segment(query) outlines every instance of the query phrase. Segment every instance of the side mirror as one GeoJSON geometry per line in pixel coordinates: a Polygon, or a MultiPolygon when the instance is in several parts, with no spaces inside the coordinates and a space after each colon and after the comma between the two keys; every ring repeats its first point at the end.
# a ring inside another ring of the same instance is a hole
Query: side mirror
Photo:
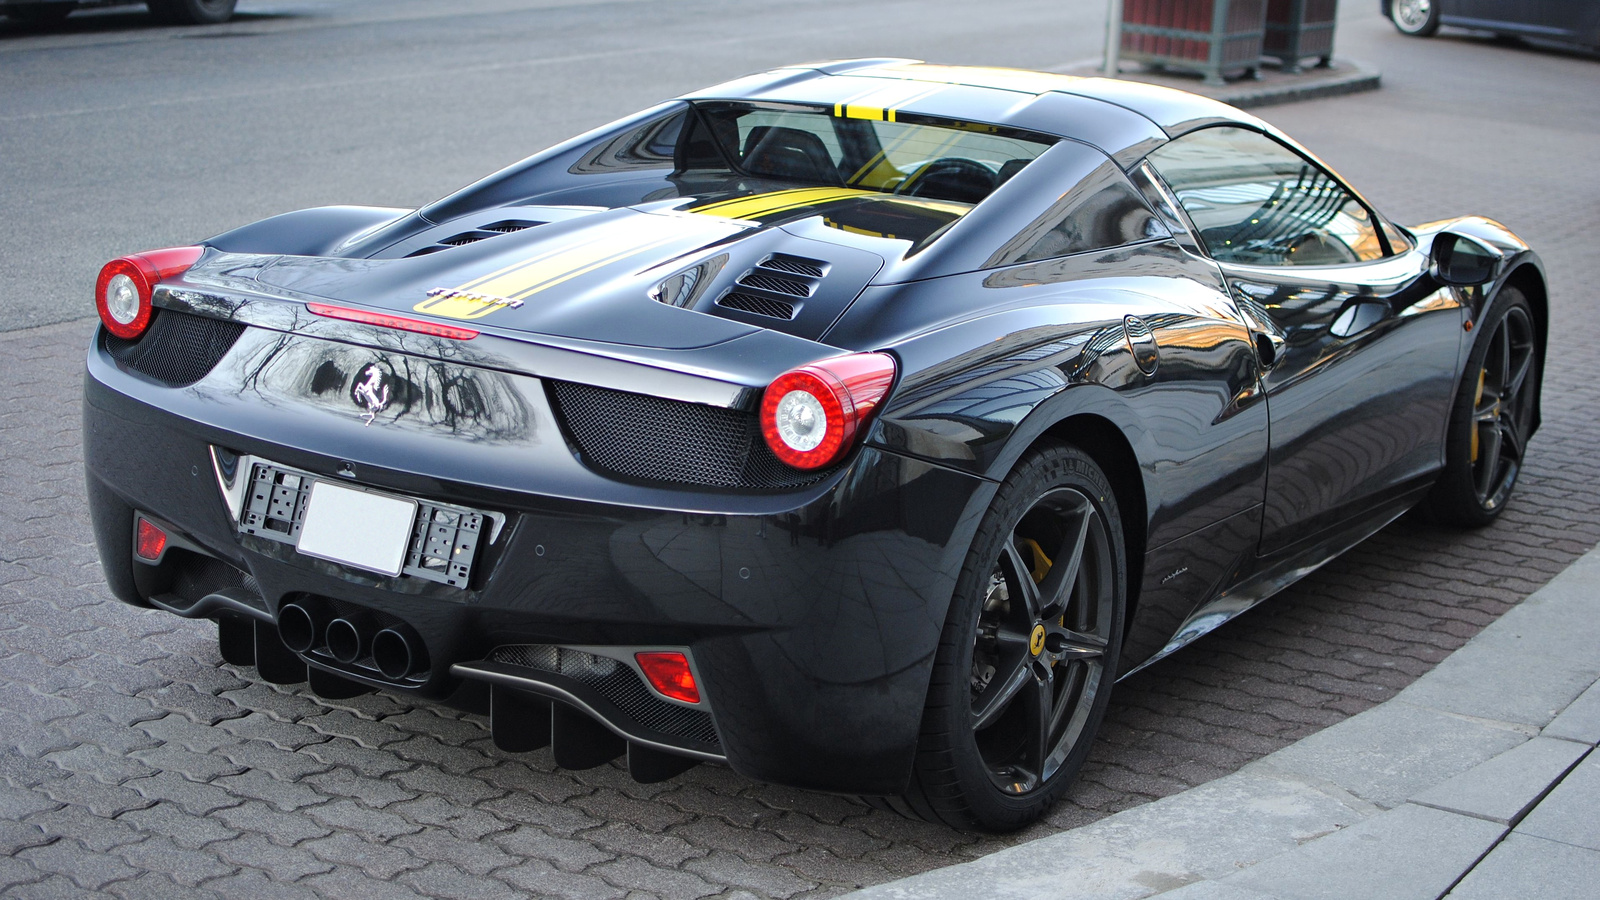
{"type": "Polygon", "coordinates": [[[1493,281],[1499,274],[1503,261],[1499,253],[1487,243],[1472,237],[1443,231],[1434,238],[1430,255],[1432,275],[1443,284],[1458,286],[1477,286],[1493,281]]]}

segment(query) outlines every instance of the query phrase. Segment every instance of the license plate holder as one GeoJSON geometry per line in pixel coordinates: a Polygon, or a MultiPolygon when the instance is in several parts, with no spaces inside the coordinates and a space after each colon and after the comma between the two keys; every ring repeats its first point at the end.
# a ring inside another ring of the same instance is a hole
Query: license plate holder
{"type": "Polygon", "coordinates": [[[398,576],[406,563],[418,509],[418,501],[318,480],[312,484],[296,547],[302,554],[390,576],[398,576]]]}

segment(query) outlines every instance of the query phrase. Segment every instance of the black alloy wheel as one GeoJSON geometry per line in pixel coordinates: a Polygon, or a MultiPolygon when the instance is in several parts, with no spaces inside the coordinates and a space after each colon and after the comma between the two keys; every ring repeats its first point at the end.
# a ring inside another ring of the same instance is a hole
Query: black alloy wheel
{"type": "Polygon", "coordinates": [[[958,828],[1010,831],[1034,822],[1060,797],[1086,758],[1106,709],[1117,670],[1126,597],[1123,540],[1116,500],[1107,477],[1089,456],[1070,446],[1051,445],[1026,455],[998,492],[980,528],[957,588],[936,658],[911,789],[891,807],[958,828]]]}
{"type": "Polygon", "coordinates": [[[216,24],[228,21],[232,17],[237,0],[147,0],[147,6],[154,17],[160,21],[171,24],[216,24]]]}
{"type": "Polygon", "coordinates": [[[1424,37],[1430,36],[1437,32],[1440,22],[1440,14],[1436,0],[1391,0],[1389,7],[1389,16],[1396,29],[1409,36],[1424,37]]]}
{"type": "Polygon", "coordinates": [[[1527,441],[1531,435],[1541,373],[1537,333],[1529,304],[1520,290],[1503,287],[1473,348],[1459,387],[1448,434],[1445,469],[1424,503],[1424,510],[1432,519],[1441,523],[1476,527],[1491,523],[1503,510],[1512,493],[1523,464],[1527,441]]]}

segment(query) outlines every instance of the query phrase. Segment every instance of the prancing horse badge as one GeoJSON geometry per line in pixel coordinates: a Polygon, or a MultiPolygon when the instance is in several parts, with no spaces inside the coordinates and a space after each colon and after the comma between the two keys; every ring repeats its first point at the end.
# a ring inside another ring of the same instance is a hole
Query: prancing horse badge
{"type": "Polygon", "coordinates": [[[370,426],[377,415],[387,407],[390,395],[388,386],[383,383],[383,371],[377,363],[371,363],[363,371],[352,391],[352,395],[357,405],[365,409],[366,426],[370,426]]]}

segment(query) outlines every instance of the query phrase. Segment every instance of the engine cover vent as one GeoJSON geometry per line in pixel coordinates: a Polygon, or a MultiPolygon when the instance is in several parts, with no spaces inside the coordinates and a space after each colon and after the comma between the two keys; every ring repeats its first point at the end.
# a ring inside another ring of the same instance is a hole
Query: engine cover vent
{"type": "Polygon", "coordinates": [[[476,242],[496,235],[492,232],[482,231],[473,231],[459,234],[446,238],[439,242],[442,245],[454,247],[476,242]]]}
{"type": "Polygon", "coordinates": [[[761,289],[765,291],[803,298],[810,296],[815,284],[805,279],[768,274],[759,268],[743,275],[739,280],[740,285],[761,289]]]}
{"type": "Polygon", "coordinates": [[[736,290],[729,292],[718,299],[717,305],[771,318],[791,320],[795,317],[795,305],[784,300],[736,290]]]}
{"type": "Polygon", "coordinates": [[[543,222],[523,220],[505,220],[483,226],[483,230],[503,234],[516,232],[544,224],[543,222]]]}
{"type": "Polygon", "coordinates": [[[829,267],[825,262],[783,254],[772,254],[758,266],[762,268],[806,276],[819,279],[825,276],[829,267]]]}
{"type": "Polygon", "coordinates": [[[738,278],[735,287],[716,300],[718,306],[768,318],[792,320],[799,314],[801,302],[815,294],[831,265],[824,261],[776,253],[768,256],[738,278]]]}
{"type": "Polygon", "coordinates": [[[454,247],[462,246],[504,234],[512,233],[545,224],[544,222],[528,220],[501,220],[475,229],[459,233],[443,239],[434,244],[420,248],[407,254],[407,258],[430,254],[454,247]]]}

